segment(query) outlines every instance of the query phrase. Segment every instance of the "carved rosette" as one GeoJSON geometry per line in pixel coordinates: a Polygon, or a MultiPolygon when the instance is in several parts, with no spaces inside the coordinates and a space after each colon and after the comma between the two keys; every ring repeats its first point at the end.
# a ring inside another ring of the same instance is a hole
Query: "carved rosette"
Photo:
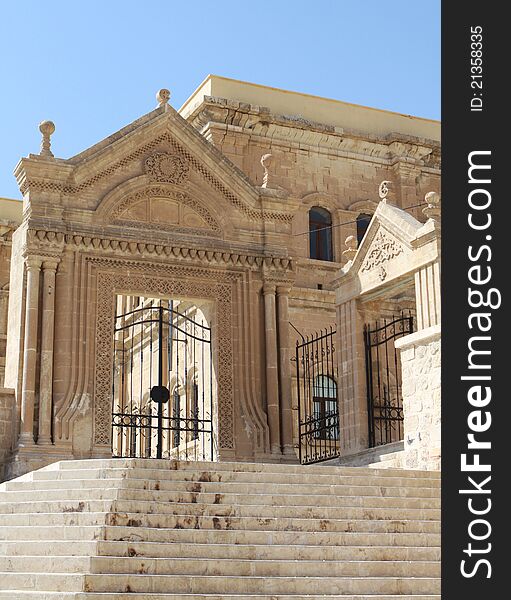
{"type": "Polygon", "coordinates": [[[151,180],[159,182],[178,184],[182,183],[187,180],[189,172],[189,164],[185,157],[178,154],[172,154],[164,152],[158,152],[148,157],[145,162],[145,169],[147,174],[151,180]]]}
{"type": "Polygon", "coordinates": [[[386,278],[386,272],[382,265],[397,256],[403,252],[403,248],[397,241],[380,230],[375,237],[372,247],[368,253],[361,269],[361,272],[373,270],[380,266],[379,276],[382,281],[386,278]]]}

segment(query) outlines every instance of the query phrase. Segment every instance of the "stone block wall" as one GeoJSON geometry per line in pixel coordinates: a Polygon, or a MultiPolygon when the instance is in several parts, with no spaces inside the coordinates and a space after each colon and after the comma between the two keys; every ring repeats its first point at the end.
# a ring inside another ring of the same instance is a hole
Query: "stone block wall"
{"type": "Polygon", "coordinates": [[[400,349],[402,366],[402,387],[404,418],[404,445],[403,468],[435,470],[440,469],[441,453],[441,353],[440,325],[436,325],[419,331],[396,341],[396,347],[400,349]]]}
{"type": "Polygon", "coordinates": [[[0,387],[0,481],[4,480],[5,465],[10,456],[14,439],[14,410],[15,402],[14,391],[0,387]]]}

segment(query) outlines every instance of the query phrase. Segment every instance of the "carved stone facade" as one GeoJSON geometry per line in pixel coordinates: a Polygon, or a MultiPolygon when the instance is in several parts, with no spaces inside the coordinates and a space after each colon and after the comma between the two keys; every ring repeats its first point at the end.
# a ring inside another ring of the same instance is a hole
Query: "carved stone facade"
{"type": "MultiPolygon", "coordinates": [[[[116,295],[205,300],[211,304],[214,360],[218,384],[216,427],[218,459],[296,461],[296,408],[294,397],[293,349],[297,338],[336,323],[335,282],[341,268],[356,261],[357,216],[375,213],[379,182],[389,182],[387,201],[406,209],[420,203],[426,192],[439,190],[439,123],[218,78],[209,77],[177,113],[168,103],[169,94],[158,94],[159,107],[84,152],[68,159],[55,158],[50,151],[50,137],[59,127],[44,125],[42,153],[21,159],[15,171],[24,205],[0,200],[0,370],[3,421],[12,413],[12,426],[0,445],[8,477],[62,458],[108,456],[111,452],[111,402],[114,301],[116,295]],[[333,261],[310,258],[309,210],[321,206],[331,215],[333,261]]],[[[369,288],[394,279],[393,268],[410,260],[404,244],[387,233],[369,231],[364,242],[369,249],[359,273],[369,288]]],[[[364,446],[364,432],[352,428],[345,438],[358,437],[344,447],[347,453],[364,446]]],[[[353,323],[343,317],[338,331],[350,337],[353,323]]],[[[349,373],[339,388],[359,386],[349,373]]],[[[407,213],[425,221],[425,215],[411,207],[407,213]]],[[[354,306],[342,310],[355,318],[354,306]]],[[[385,219],[394,217],[389,203],[385,219]]],[[[401,227],[412,227],[404,217],[401,227]]]]}

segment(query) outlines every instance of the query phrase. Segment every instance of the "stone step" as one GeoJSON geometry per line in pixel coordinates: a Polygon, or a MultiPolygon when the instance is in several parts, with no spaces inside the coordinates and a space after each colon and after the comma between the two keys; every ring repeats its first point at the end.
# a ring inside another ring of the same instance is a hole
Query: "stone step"
{"type": "MultiPolygon", "coordinates": [[[[146,468],[168,470],[180,470],[200,471],[204,470],[291,474],[325,474],[338,475],[343,473],[355,475],[374,475],[374,470],[361,467],[327,466],[320,463],[309,465],[266,463],[236,462],[182,461],[163,459],[151,459],[124,458],[120,459],[93,459],[60,461],[47,466],[40,470],[49,470],[118,468],[146,468]]],[[[378,476],[401,476],[408,474],[417,478],[440,479],[440,474],[436,471],[406,470],[400,469],[388,470],[382,469],[378,476]]]]}
{"type": "Polygon", "coordinates": [[[186,470],[169,470],[145,468],[136,468],[128,469],[112,468],[91,469],[38,470],[9,482],[79,479],[87,480],[92,479],[113,479],[118,478],[166,481],[229,482],[244,483],[266,483],[312,485],[333,485],[337,484],[348,485],[406,486],[411,487],[440,487],[440,479],[422,478],[415,478],[412,473],[387,476],[360,474],[347,474],[342,471],[337,475],[316,473],[312,474],[298,474],[243,472],[237,471],[200,470],[196,471],[186,470]]]}
{"type": "Polygon", "coordinates": [[[97,525],[67,527],[43,526],[13,526],[0,529],[1,540],[98,540],[166,542],[248,544],[274,544],[285,545],[292,544],[309,545],[357,545],[440,546],[440,537],[439,533],[405,533],[391,532],[315,531],[236,530],[208,529],[162,529],[138,527],[97,525]]]}
{"type": "Polygon", "coordinates": [[[169,541],[195,543],[269,544],[275,544],[286,545],[290,544],[337,545],[373,545],[440,546],[440,535],[436,533],[424,533],[419,536],[415,533],[367,532],[339,532],[317,531],[310,532],[290,531],[247,530],[195,529],[154,529],[131,527],[113,527],[107,526],[103,528],[104,540],[115,540],[165,542],[169,541]]]}
{"type": "Polygon", "coordinates": [[[122,592],[131,593],[164,593],[170,590],[175,594],[190,593],[201,594],[205,593],[270,594],[368,594],[438,594],[440,589],[440,579],[431,577],[345,577],[334,575],[327,577],[275,577],[235,576],[161,575],[126,574],[121,577],[116,574],[90,574],[80,575],[69,573],[46,574],[40,573],[15,573],[1,572],[0,577],[4,589],[50,591],[122,592]]]}
{"type": "Polygon", "coordinates": [[[51,513],[106,512],[120,512],[185,515],[236,516],[320,518],[371,519],[439,520],[442,512],[438,509],[427,509],[383,507],[374,507],[370,508],[353,506],[339,507],[295,506],[267,506],[259,504],[235,504],[231,505],[196,503],[172,503],[122,500],[108,501],[100,500],[74,503],[62,501],[6,502],[0,503],[0,520],[2,514],[51,513]]]}
{"type": "Polygon", "coordinates": [[[0,485],[0,600],[78,600],[135,600],[219,599],[288,600],[334,598],[348,600],[438,600],[440,587],[440,491],[438,474],[383,469],[232,463],[191,463],[163,460],[109,459],[60,462],[0,485]]]}
{"type": "Polygon", "coordinates": [[[170,503],[243,504],[251,504],[289,506],[311,505],[335,507],[351,506],[380,507],[391,506],[397,508],[403,507],[416,508],[440,508],[440,497],[423,497],[380,496],[376,495],[338,496],[294,493],[296,494],[276,494],[260,493],[255,495],[207,492],[184,492],[174,493],[170,491],[117,488],[113,482],[111,487],[77,488],[45,490],[43,495],[40,490],[35,490],[0,492],[0,505],[4,502],[31,502],[39,500],[43,497],[48,500],[73,501],[78,505],[86,500],[117,499],[136,501],[152,501],[170,503]]]}
{"type": "Polygon", "coordinates": [[[213,543],[209,544],[195,543],[190,544],[173,542],[165,543],[115,541],[99,540],[95,541],[57,540],[12,540],[0,542],[0,554],[4,556],[44,555],[53,556],[132,556],[152,558],[178,558],[183,557],[196,558],[290,560],[361,560],[384,561],[392,560],[403,561],[440,561],[440,547],[394,546],[334,546],[299,545],[231,544],[213,543]]]}
{"type": "Polygon", "coordinates": [[[329,577],[335,572],[335,576],[406,577],[413,573],[413,577],[440,577],[440,564],[436,561],[399,561],[393,560],[381,561],[355,560],[329,561],[323,560],[221,559],[204,558],[200,559],[184,557],[174,558],[120,557],[111,556],[91,557],[61,556],[55,557],[49,556],[25,555],[27,556],[0,557],[0,572],[29,572],[46,573],[50,572],[71,573],[124,574],[175,575],[246,576],[329,577]]]}
{"type": "Polygon", "coordinates": [[[37,527],[53,526],[58,527],[101,525],[136,527],[142,529],[181,529],[192,528],[196,529],[233,530],[293,531],[313,532],[317,531],[340,532],[350,532],[431,533],[440,533],[440,521],[408,520],[386,520],[364,519],[357,520],[339,519],[300,518],[217,516],[126,513],[111,513],[97,512],[93,513],[77,512],[75,513],[38,513],[6,514],[0,515],[0,526],[12,528],[20,526],[37,527]]]}
{"type": "Polygon", "coordinates": [[[38,592],[30,591],[0,591],[0,600],[7,600],[321,600],[325,598],[332,600],[440,600],[440,594],[432,595],[408,595],[380,595],[324,594],[317,595],[303,594],[284,595],[280,594],[257,594],[253,593],[249,595],[227,594],[181,594],[165,593],[161,594],[155,593],[101,593],[79,592],[48,592],[42,591],[38,592]]]}
{"type": "MultiPolygon", "coordinates": [[[[121,478],[121,482],[113,478],[101,478],[85,480],[80,479],[31,481],[14,480],[4,483],[5,489],[0,496],[0,500],[6,499],[5,493],[11,491],[19,491],[36,490],[40,492],[53,489],[86,489],[118,486],[122,489],[140,489],[160,491],[185,492],[205,492],[246,494],[250,495],[264,493],[268,490],[269,484],[262,482],[250,482],[246,483],[230,482],[191,482],[178,480],[174,481],[155,481],[142,478],[121,478]]],[[[296,493],[298,486],[302,494],[315,495],[354,496],[358,495],[375,496],[420,497],[439,497],[440,492],[439,488],[398,485],[373,485],[368,477],[365,485],[335,484],[330,485],[320,484],[303,484],[271,483],[273,493],[288,494],[296,493]]]]}
{"type": "Polygon", "coordinates": [[[386,461],[392,462],[401,458],[404,448],[404,441],[399,441],[392,443],[381,445],[363,450],[355,454],[339,458],[338,461],[339,466],[344,468],[355,467],[369,467],[382,468],[382,463],[386,461]]]}

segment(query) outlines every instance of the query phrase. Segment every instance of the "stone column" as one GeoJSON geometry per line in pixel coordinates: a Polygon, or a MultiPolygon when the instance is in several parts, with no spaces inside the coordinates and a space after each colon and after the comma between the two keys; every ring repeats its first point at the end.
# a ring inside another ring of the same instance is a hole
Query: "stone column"
{"type": "Polygon", "coordinates": [[[363,450],[368,447],[368,429],[367,406],[365,374],[365,350],[363,332],[364,323],[358,310],[356,300],[352,299],[337,306],[337,333],[336,338],[338,369],[338,395],[339,407],[341,455],[349,455],[363,450]]]}
{"type": "Polygon", "coordinates": [[[281,439],[283,453],[293,455],[295,454],[293,446],[293,416],[291,390],[290,357],[289,334],[289,293],[291,288],[288,286],[277,286],[277,293],[278,336],[279,344],[279,365],[280,399],[281,439]]]}
{"type": "Polygon", "coordinates": [[[268,420],[270,432],[270,447],[272,453],[281,454],[280,429],[279,398],[278,373],[278,356],[276,322],[276,304],[275,299],[276,285],[264,284],[263,288],[264,304],[265,345],[266,351],[265,355],[266,359],[265,365],[266,377],[266,389],[268,420]]]}
{"type": "Polygon", "coordinates": [[[42,260],[37,257],[28,257],[26,261],[27,281],[26,286],[24,346],[21,403],[21,422],[19,446],[31,445],[34,443],[33,433],[36,368],[38,315],[39,279],[42,260]]]}
{"type": "Polygon", "coordinates": [[[56,271],[59,258],[44,260],[43,265],[43,291],[42,314],[41,345],[41,361],[39,395],[39,427],[38,444],[51,444],[52,408],[52,398],[54,334],[55,300],[55,287],[56,271]]]}

